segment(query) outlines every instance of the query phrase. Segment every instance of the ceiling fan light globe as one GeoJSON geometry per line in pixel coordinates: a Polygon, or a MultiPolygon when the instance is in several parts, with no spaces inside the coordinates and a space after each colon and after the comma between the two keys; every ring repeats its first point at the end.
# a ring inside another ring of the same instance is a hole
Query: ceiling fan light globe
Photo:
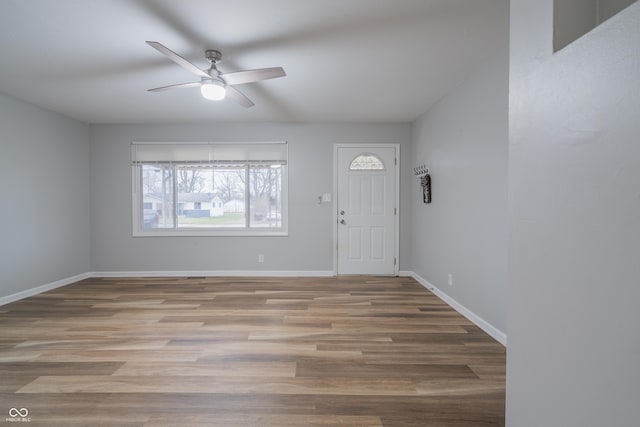
{"type": "Polygon", "coordinates": [[[225,99],[226,91],[223,83],[215,80],[211,80],[202,83],[201,88],[201,93],[204,98],[209,100],[216,101],[225,99]]]}

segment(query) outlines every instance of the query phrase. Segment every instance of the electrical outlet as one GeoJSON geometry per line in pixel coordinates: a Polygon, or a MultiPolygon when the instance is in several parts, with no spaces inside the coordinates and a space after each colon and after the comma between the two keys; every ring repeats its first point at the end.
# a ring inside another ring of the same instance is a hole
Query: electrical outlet
{"type": "Polygon", "coordinates": [[[263,263],[264,261],[264,254],[258,254],[258,258],[257,262],[259,263],[263,263]]]}
{"type": "Polygon", "coordinates": [[[449,286],[453,286],[453,276],[452,274],[448,274],[448,284],[449,286]]]}

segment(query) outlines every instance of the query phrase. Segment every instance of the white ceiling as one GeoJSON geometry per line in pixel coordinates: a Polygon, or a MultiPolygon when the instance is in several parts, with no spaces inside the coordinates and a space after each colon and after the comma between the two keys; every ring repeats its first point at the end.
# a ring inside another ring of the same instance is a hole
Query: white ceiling
{"type": "Polygon", "coordinates": [[[88,123],[183,123],[227,121],[392,122],[412,122],[485,59],[508,47],[508,0],[99,0],[0,0],[0,91],[88,123]],[[282,65],[289,76],[237,87],[257,104],[248,110],[228,100],[217,102],[203,100],[197,88],[154,93],[146,92],[148,88],[199,80],[144,43],[148,40],[158,41],[205,69],[204,49],[220,49],[224,59],[218,68],[225,72],[282,65]]]}

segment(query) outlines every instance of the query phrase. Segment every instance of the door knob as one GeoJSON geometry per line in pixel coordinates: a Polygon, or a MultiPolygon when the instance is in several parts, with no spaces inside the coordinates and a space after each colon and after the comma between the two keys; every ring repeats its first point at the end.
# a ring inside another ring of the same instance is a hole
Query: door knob
{"type": "Polygon", "coordinates": [[[340,224],[345,225],[346,225],[346,221],[343,219],[341,219],[340,222],[340,224]]]}

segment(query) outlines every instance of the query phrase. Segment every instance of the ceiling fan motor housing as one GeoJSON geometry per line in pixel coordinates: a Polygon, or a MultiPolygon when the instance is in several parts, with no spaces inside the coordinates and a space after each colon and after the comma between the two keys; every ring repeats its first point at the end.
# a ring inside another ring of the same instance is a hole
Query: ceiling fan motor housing
{"type": "Polygon", "coordinates": [[[221,60],[222,56],[221,52],[216,50],[206,50],[205,52],[205,56],[208,61],[213,64],[217,63],[221,60]]]}

